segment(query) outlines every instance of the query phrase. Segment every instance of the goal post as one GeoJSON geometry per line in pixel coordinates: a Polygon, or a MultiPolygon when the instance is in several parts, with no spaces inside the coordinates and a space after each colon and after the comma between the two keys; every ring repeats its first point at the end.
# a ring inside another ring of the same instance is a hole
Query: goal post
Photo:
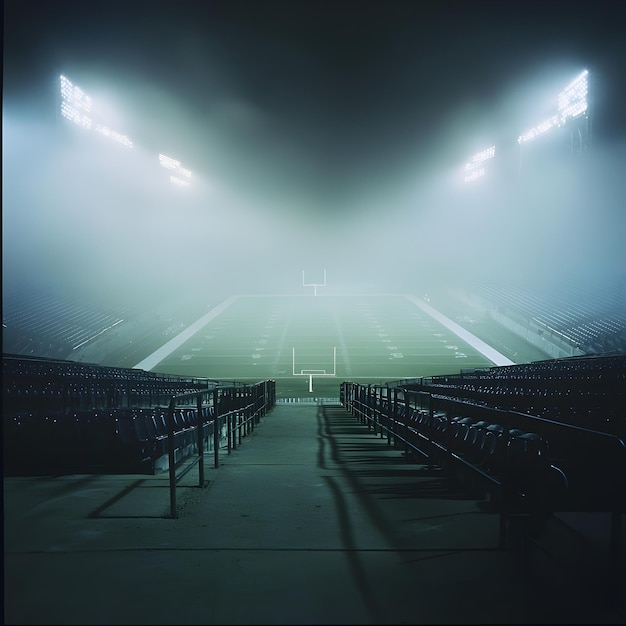
{"type": "Polygon", "coordinates": [[[323,282],[320,283],[316,282],[306,282],[305,277],[305,270],[302,270],[302,287],[313,287],[315,297],[317,294],[317,287],[326,287],[326,282],[327,276],[325,268],[323,271],[323,282]]]}
{"type": "Polygon", "coordinates": [[[336,377],[336,347],[333,347],[333,367],[332,372],[329,373],[326,369],[318,369],[302,368],[296,371],[296,350],[294,346],[292,349],[292,370],[293,376],[309,376],[309,392],[313,393],[313,377],[336,377]]]}

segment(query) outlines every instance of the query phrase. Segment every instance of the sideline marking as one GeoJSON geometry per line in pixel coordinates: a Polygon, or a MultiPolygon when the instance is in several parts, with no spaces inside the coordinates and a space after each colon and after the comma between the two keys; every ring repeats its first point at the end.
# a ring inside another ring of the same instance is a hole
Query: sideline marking
{"type": "Polygon", "coordinates": [[[456,335],[498,366],[509,365],[514,365],[515,363],[497,351],[480,339],[418,298],[408,294],[404,294],[406,298],[417,306],[430,316],[446,327],[456,335]]]}
{"type": "Polygon", "coordinates": [[[241,296],[232,296],[214,308],[202,317],[173,338],[156,351],[134,366],[134,369],[139,369],[150,370],[167,357],[206,325],[210,321],[216,317],[229,307],[229,306],[241,296]]]}

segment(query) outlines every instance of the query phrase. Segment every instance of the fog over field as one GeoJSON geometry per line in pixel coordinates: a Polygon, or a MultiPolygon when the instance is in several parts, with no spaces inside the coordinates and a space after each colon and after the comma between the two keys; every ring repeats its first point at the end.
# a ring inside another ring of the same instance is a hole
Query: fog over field
{"type": "Polygon", "coordinates": [[[141,293],[183,291],[197,285],[219,292],[291,292],[299,289],[303,269],[310,282],[321,281],[324,268],[328,273],[328,285],[340,291],[413,291],[417,285],[449,280],[557,280],[590,275],[612,277],[624,269],[624,179],[619,172],[625,156],[623,146],[596,152],[581,172],[580,164],[551,164],[543,179],[535,174],[531,189],[514,184],[469,191],[471,198],[462,197],[467,190],[446,189],[443,177],[410,194],[406,189],[372,189],[378,200],[363,199],[364,211],[314,212],[302,207],[312,200],[306,186],[291,200],[292,211],[284,200],[275,200],[271,193],[247,196],[238,189],[213,186],[200,175],[194,177],[192,189],[171,188],[150,154],[138,147],[130,154],[118,154],[120,148],[81,138],[59,137],[59,131],[5,110],[5,154],[3,204],[3,250],[5,279],[51,281],[87,289],[102,289],[115,298],[116,291],[141,293]]]}
{"type": "MultiPolygon", "coordinates": [[[[281,2],[230,3],[181,3],[190,13],[176,12],[168,26],[166,3],[134,3],[128,12],[114,2],[98,22],[79,3],[59,2],[28,28],[28,2],[7,2],[3,123],[3,276],[6,292],[23,285],[61,287],[118,300],[172,297],[198,290],[210,293],[300,293],[303,269],[312,280],[327,270],[329,292],[415,292],[443,282],[506,281],[540,284],[579,278],[615,283],[626,269],[625,234],[624,126],[613,109],[625,87],[619,72],[619,41],[609,28],[609,14],[593,28],[582,29],[578,14],[556,31],[550,46],[547,27],[533,38],[494,12],[491,32],[504,58],[515,59],[505,71],[495,52],[480,56],[469,76],[455,68],[465,46],[479,39],[485,25],[456,6],[450,31],[443,11],[412,8],[398,1],[383,17],[381,3],[304,4],[304,18],[281,2]],[[557,93],[588,64],[594,71],[593,141],[578,155],[565,148],[518,147],[517,135],[545,117],[557,93]],[[91,96],[100,118],[133,140],[131,149],[79,128],[60,115],[58,81],[61,73],[91,96]],[[484,180],[464,185],[462,166],[475,152],[496,144],[497,158],[484,180]],[[184,189],[171,184],[157,159],[160,153],[171,155],[192,171],[192,184],[184,189]],[[438,47],[436,34],[446,32],[441,44],[453,45],[445,55],[438,47]],[[465,34],[454,18],[476,29],[465,34]],[[150,20],[143,27],[141,6],[150,20]]],[[[557,30],[556,7],[547,22],[557,30]]]]}

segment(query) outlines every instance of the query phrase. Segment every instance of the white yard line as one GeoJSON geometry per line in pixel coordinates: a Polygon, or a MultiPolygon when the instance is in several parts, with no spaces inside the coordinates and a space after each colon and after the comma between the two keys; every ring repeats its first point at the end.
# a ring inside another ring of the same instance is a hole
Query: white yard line
{"type": "Polygon", "coordinates": [[[208,323],[223,312],[236,300],[241,296],[232,296],[215,307],[201,318],[185,329],[156,351],[133,367],[137,369],[150,370],[167,357],[200,330],[208,323]]]}
{"type": "MultiPolygon", "coordinates": [[[[134,366],[135,369],[151,370],[211,321],[233,304],[238,298],[251,296],[231,296],[173,338],[153,353],[134,366]]],[[[456,335],[490,360],[496,365],[511,365],[515,363],[456,323],[440,313],[418,297],[408,294],[403,296],[456,335]]],[[[394,294],[367,294],[371,295],[384,295],[388,296],[394,294]]]]}
{"type": "Polygon", "coordinates": [[[427,304],[420,298],[408,294],[404,294],[406,298],[434,319],[446,327],[456,335],[498,366],[511,365],[516,364],[465,329],[456,323],[440,313],[435,309],[427,304]]]}

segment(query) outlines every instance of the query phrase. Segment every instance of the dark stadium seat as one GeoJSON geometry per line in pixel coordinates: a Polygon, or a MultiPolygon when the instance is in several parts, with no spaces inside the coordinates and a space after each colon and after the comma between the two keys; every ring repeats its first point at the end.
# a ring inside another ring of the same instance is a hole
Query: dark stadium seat
{"type": "Polygon", "coordinates": [[[187,409],[186,412],[186,420],[188,424],[192,427],[196,427],[198,424],[198,414],[197,410],[193,409],[187,409]]]}
{"type": "Polygon", "coordinates": [[[142,420],[149,440],[153,442],[154,458],[156,459],[167,453],[167,434],[158,429],[156,412],[152,409],[139,409],[137,412],[137,417],[142,420]]]}
{"type": "Polygon", "coordinates": [[[433,438],[437,441],[441,442],[444,438],[449,423],[446,414],[441,412],[435,412],[433,415],[433,438]]]}
{"type": "Polygon", "coordinates": [[[91,466],[103,467],[107,465],[109,461],[109,453],[114,444],[115,438],[114,426],[115,422],[114,411],[84,409],[75,413],[80,429],[83,455],[91,466]]]}
{"type": "Polygon", "coordinates": [[[451,452],[462,453],[462,447],[464,439],[470,426],[474,422],[473,418],[457,416],[448,420],[445,443],[451,452]]]}
{"type": "Polygon", "coordinates": [[[168,437],[167,413],[165,409],[156,409],[153,414],[152,418],[157,432],[161,437],[168,437]]]}
{"type": "Polygon", "coordinates": [[[4,468],[5,472],[20,468],[31,474],[30,468],[34,466],[45,452],[45,442],[42,436],[42,427],[45,416],[41,416],[29,411],[23,411],[4,421],[3,437],[4,457],[4,468]]]}
{"type": "Polygon", "coordinates": [[[506,429],[500,424],[491,424],[486,429],[484,452],[484,456],[481,465],[482,468],[489,473],[500,474],[503,472],[505,465],[507,440],[506,429]]]}
{"type": "Polygon", "coordinates": [[[109,460],[112,466],[122,471],[131,471],[139,469],[143,466],[150,467],[153,457],[153,450],[150,440],[140,438],[141,428],[137,428],[137,417],[133,415],[131,411],[122,410],[117,412],[114,418],[114,425],[115,442],[109,454],[109,460]]]}
{"type": "Polygon", "coordinates": [[[66,414],[62,412],[56,412],[46,416],[42,433],[44,440],[48,442],[48,450],[46,455],[53,466],[56,462],[59,468],[64,468],[71,467],[75,464],[83,461],[83,454],[79,420],[72,414],[66,414]]]}
{"type": "Polygon", "coordinates": [[[507,447],[507,454],[508,476],[514,485],[520,489],[534,493],[542,486],[542,481],[546,480],[550,464],[549,457],[549,447],[548,442],[536,433],[515,433],[510,436],[507,447]]]}
{"type": "Polygon", "coordinates": [[[490,424],[486,420],[481,420],[470,425],[467,435],[463,443],[463,453],[470,462],[475,463],[481,463],[484,455],[484,448],[487,430],[486,430],[490,424]]]}

